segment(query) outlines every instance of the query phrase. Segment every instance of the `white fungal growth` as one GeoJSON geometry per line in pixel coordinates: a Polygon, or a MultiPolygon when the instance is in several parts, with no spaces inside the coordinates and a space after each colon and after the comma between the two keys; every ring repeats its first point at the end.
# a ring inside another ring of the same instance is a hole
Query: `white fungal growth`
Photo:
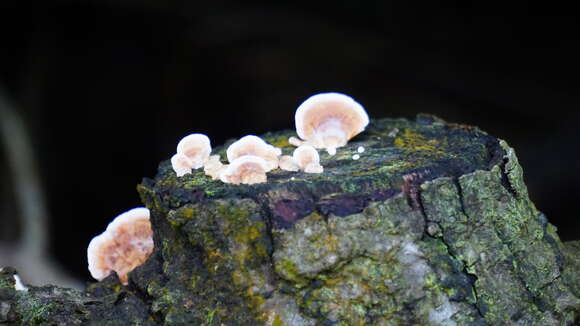
{"type": "Polygon", "coordinates": [[[28,290],[28,288],[23,284],[19,275],[15,274],[14,273],[13,277],[15,281],[15,290],[18,291],[22,291],[27,292],[28,290]]]}
{"type": "Polygon", "coordinates": [[[190,160],[192,165],[191,168],[196,169],[201,168],[204,164],[209,158],[211,151],[211,146],[209,138],[205,134],[195,133],[189,135],[185,137],[178,143],[177,148],[177,153],[185,155],[190,160]]]}
{"type": "Polygon", "coordinates": [[[107,262],[111,259],[106,259],[106,249],[114,240],[110,233],[105,232],[93,238],[89,244],[87,251],[88,267],[90,273],[92,277],[99,281],[107,277],[113,270],[112,266],[108,266],[107,262]]]}
{"type": "MultiPolygon", "coordinates": [[[[336,148],[344,146],[350,139],[364,130],[370,121],[364,108],[350,97],[344,94],[338,93],[322,93],[310,97],[299,106],[295,115],[296,130],[299,137],[306,143],[316,148],[325,148],[330,155],[336,154],[336,148]]],[[[289,139],[290,143],[301,144],[295,139],[289,139]]]]}
{"type": "Polygon", "coordinates": [[[362,146],[360,146],[357,148],[357,152],[359,153],[363,153],[365,150],[366,149],[362,146]]]}
{"type": "Polygon", "coordinates": [[[266,172],[269,166],[267,162],[261,157],[250,155],[242,156],[232,161],[230,165],[221,173],[220,178],[222,182],[234,184],[248,184],[263,183],[267,181],[266,172]]]}
{"type": "Polygon", "coordinates": [[[294,161],[300,169],[307,173],[323,173],[323,168],[320,164],[320,160],[319,155],[315,148],[309,145],[303,145],[294,150],[293,157],[294,161]]]}
{"type": "Polygon", "coordinates": [[[108,276],[111,272],[115,271],[123,284],[128,284],[128,273],[145,261],[153,251],[153,234],[149,217],[150,214],[148,208],[140,207],[128,211],[119,215],[108,225],[106,231],[92,239],[87,249],[88,265],[89,270],[92,276],[99,281],[108,276]]]}
{"type": "Polygon", "coordinates": [[[280,157],[279,166],[279,168],[286,171],[299,171],[299,167],[297,163],[295,162],[293,157],[288,155],[284,155],[280,157]]]}
{"type": "Polygon", "coordinates": [[[221,174],[227,167],[227,165],[222,164],[220,160],[220,156],[218,155],[212,155],[206,163],[205,162],[204,169],[204,173],[209,176],[214,180],[218,180],[219,179],[221,174]]]}
{"type": "Polygon", "coordinates": [[[185,155],[181,153],[176,153],[176,154],[172,156],[171,161],[172,167],[177,176],[180,177],[186,174],[190,174],[192,171],[193,164],[191,160],[185,155]]]}
{"type": "Polygon", "coordinates": [[[353,156],[352,154],[352,159],[355,160],[356,160],[360,159],[360,155],[358,154],[354,154],[353,156]]]}
{"type": "Polygon", "coordinates": [[[267,165],[267,172],[277,168],[279,164],[279,157],[281,154],[281,149],[268,144],[262,138],[252,135],[248,135],[243,137],[229,146],[226,153],[229,162],[231,163],[238,158],[244,156],[255,156],[260,157],[266,161],[267,165]]]}

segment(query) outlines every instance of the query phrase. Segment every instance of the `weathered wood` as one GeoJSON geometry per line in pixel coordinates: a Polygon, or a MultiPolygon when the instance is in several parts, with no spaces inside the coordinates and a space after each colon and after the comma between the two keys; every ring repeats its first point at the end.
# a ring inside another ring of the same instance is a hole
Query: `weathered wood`
{"type": "MultiPolygon", "coordinates": [[[[162,162],[155,180],[146,179],[137,187],[143,201],[151,211],[156,251],[149,260],[130,274],[130,286],[122,287],[114,275],[99,283],[92,284],[84,293],[50,287],[31,288],[26,292],[12,290],[10,270],[4,270],[0,285],[0,322],[36,324],[49,323],[105,325],[223,325],[575,325],[580,315],[578,245],[562,246],[555,229],[529,199],[520,166],[513,150],[505,143],[473,127],[451,124],[430,116],[419,116],[416,121],[384,119],[372,122],[367,130],[332,157],[320,153],[325,172],[319,175],[275,170],[264,185],[231,185],[212,180],[199,171],[177,179],[168,162],[162,162]],[[365,149],[357,161],[352,158],[360,145],[365,149]]],[[[265,134],[266,140],[288,152],[292,150],[287,141],[292,132],[265,134]]]]}

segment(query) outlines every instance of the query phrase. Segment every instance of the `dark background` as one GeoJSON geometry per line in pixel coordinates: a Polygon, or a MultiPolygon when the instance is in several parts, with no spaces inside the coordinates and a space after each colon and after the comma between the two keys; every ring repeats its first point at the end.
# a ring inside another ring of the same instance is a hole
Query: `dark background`
{"type": "MultiPolygon", "coordinates": [[[[91,238],[102,231],[114,216],[140,204],[135,188],[143,176],[154,177],[159,161],[170,158],[180,137],[193,132],[205,132],[216,146],[229,138],[292,127],[294,110],[306,97],[321,91],[342,91],[352,96],[366,107],[371,117],[413,117],[420,112],[431,113],[450,121],[472,124],[510,143],[518,152],[532,199],[557,227],[563,240],[580,239],[578,205],[580,122],[578,23],[572,8],[516,6],[438,6],[434,4],[399,1],[246,1],[242,4],[231,1],[118,0],[82,2],[66,1],[3,1],[0,5],[0,83],[24,116],[31,135],[49,205],[52,254],[80,279],[90,279],[86,267],[86,247],[91,238]]],[[[2,211],[18,213],[9,189],[10,176],[3,172],[2,211]]],[[[8,240],[18,237],[17,225],[6,215],[0,217],[1,234],[8,240]]],[[[5,157],[0,158],[0,168],[6,169],[5,157]]]]}

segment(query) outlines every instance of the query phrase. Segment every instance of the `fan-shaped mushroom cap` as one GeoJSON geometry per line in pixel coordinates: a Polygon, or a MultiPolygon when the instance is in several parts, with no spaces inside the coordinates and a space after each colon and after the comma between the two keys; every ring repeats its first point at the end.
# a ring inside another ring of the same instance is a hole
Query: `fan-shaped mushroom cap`
{"type": "Polygon", "coordinates": [[[295,162],[293,157],[288,155],[282,155],[279,161],[279,165],[280,169],[287,171],[297,171],[299,170],[299,166],[295,162]]]}
{"type": "Polygon", "coordinates": [[[187,136],[180,140],[177,146],[177,153],[183,154],[189,158],[192,163],[192,168],[195,169],[201,168],[208,159],[210,155],[211,151],[211,144],[209,139],[206,135],[198,133],[194,133],[187,136]]]}
{"type": "Polygon", "coordinates": [[[229,163],[240,157],[250,155],[260,157],[265,160],[267,164],[267,168],[266,172],[270,171],[278,167],[279,161],[279,157],[281,154],[281,149],[268,144],[262,138],[252,135],[248,135],[243,137],[229,146],[226,152],[229,163]]]}
{"type": "Polygon", "coordinates": [[[320,164],[320,160],[319,155],[316,149],[309,145],[301,145],[300,147],[296,148],[293,154],[293,159],[300,169],[308,173],[323,173],[323,168],[320,164]]]}
{"type": "Polygon", "coordinates": [[[123,284],[127,284],[128,280],[128,273],[145,261],[153,251],[153,234],[149,218],[149,209],[141,207],[130,210],[116,217],[108,226],[106,231],[92,239],[87,249],[88,263],[88,268],[92,276],[99,281],[108,276],[112,271],[116,272],[120,280],[123,284]]]}
{"type": "Polygon", "coordinates": [[[299,106],[296,112],[295,117],[296,129],[298,136],[316,148],[325,148],[331,156],[336,152],[336,148],[343,146],[353,137],[364,130],[369,122],[369,118],[364,108],[352,98],[344,94],[338,93],[322,93],[310,97],[299,106]]]}
{"type": "Polygon", "coordinates": [[[220,178],[220,174],[227,168],[227,165],[222,164],[220,160],[220,156],[218,155],[212,155],[209,159],[205,164],[204,167],[204,171],[206,175],[210,176],[214,180],[216,180],[220,178]]]}
{"type": "Polygon", "coordinates": [[[192,172],[192,168],[193,164],[189,158],[183,154],[181,153],[176,153],[176,154],[172,156],[171,161],[172,167],[177,176],[180,177],[184,175],[192,172]]]}
{"type": "Polygon", "coordinates": [[[224,183],[241,184],[249,184],[262,183],[267,181],[266,172],[268,168],[268,163],[261,157],[249,155],[239,157],[231,162],[231,164],[221,173],[220,178],[224,183]]]}

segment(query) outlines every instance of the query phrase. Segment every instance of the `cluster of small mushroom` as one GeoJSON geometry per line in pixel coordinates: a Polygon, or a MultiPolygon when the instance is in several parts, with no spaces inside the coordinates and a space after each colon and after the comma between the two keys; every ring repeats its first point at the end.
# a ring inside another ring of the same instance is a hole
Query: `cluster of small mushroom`
{"type": "MultiPolygon", "coordinates": [[[[203,167],[206,175],[226,183],[239,184],[247,184],[262,183],[267,181],[266,173],[278,168],[289,171],[303,171],[307,173],[322,173],[323,169],[317,149],[326,149],[330,155],[334,155],[337,148],[344,146],[351,138],[363,131],[370,121],[364,108],[350,97],[339,93],[323,93],[311,97],[299,106],[295,114],[296,130],[300,139],[292,136],[289,140],[290,144],[297,146],[292,155],[282,155],[282,150],[267,143],[259,137],[252,135],[243,137],[228,147],[226,153],[229,164],[222,164],[220,155],[211,155],[212,148],[209,138],[205,135],[197,133],[186,136],[177,144],[177,152],[171,159],[173,169],[179,177],[203,167]]],[[[106,231],[92,239],[87,250],[89,271],[95,279],[102,280],[115,271],[123,284],[128,284],[128,273],[145,261],[153,251],[153,234],[150,221],[150,213],[147,208],[139,207],[128,211],[116,217],[107,227],[106,231]]],[[[358,152],[362,153],[365,148],[359,147],[358,152]]],[[[352,159],[358,159],[359,155],[355,154],[352,159]]]]}
{"type": "Polygon", "coordinates": [[[208,137],[199,133],[188,135],[178,143],[177,152],[171,159],[173,169],[178,177],[190,173],[195,169],[203,168],[206,175],[226,183],[239,184],[247,184],[262,183],[267,181],[266,173],[277,168],[289,171],[297,171],[301,170],[307,173],[322,173],[323,169],[317,149],[326,149],[330,155],[334,155],[337,148],[345,146],[350,139],[364,130],[370,121],[364,108],[350,97],[339,93],[322,93],[310,97],[299,106],[295,115],[296,133],[301,138],[289,137],[289,143],[297,147],[291,155],[282,155],[282,150],[267,143],[259,137],[252,135],[243,137],[229,146],[226,153],[229,164],[222,164],[220,155],[211,155],[211,145],[208,137]]]}

